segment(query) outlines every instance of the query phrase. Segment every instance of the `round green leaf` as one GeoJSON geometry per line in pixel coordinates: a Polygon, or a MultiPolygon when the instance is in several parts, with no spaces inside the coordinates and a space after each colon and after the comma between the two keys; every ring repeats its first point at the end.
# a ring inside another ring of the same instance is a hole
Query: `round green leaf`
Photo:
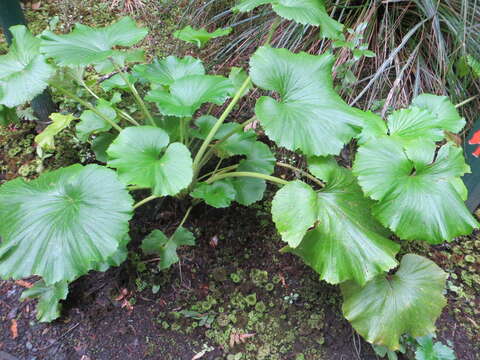
{"type": "Polygon", "coordinates": [[[202,28],[198,29],[194,29],[189,25],[180,30],[175,31],[173,35],[177,38],[183,41],[192,43],[197,45],[198,48],[202,48],[209,40],[220,37],[228,35],[233,30],[230,27],[222,29],[217,29],[211,33],[206,30],[202,28]]]}
{"type": "Polygon", "coordinates": [[[144,38],[148,32],[147,28],[138,28],[134,20],[129,17],[124,17],[119,21],[111,25],[101,28],[95,28],[76,23],[75,29],[71,33],[63,35],[58,35],[52,32],[47,31],[42,34],[41,51],[49,57],[53,58],[61,65],[67,66],[72,65],[80,65],[84,66],[99,63],[111,57],[118,57],[118,50],[111,50],[118,46],[129,47],[135,44],[144,38]]]}
{"type": "Polygon", "coordinates": [[[446,303],[443,293],[445,285],[446,275],[435,263],[418,255],[408,254],[403,257],[398,271],[393,275],[381,275],[372,280],[362,287],[353,282],[348,282],[341,285],[342,294],[344,298],[343,311],[344,316],[350,321],[354,329],[364,337],[370,343],[385,346],[392,350],[396,350],[400,348],[399,340],[401,335],[406,334],[417,337],[431,333],[435,331],[435,322],[446,303]]]}
{"type": "Polygon", "coordinates": [[[161,85],[170,86],[177,80],[189,75],[205,75],[205,70],[201,60],[188,56],[181,58],[173,56],[169,56],[161,60],[156,59],[152,64],[142,65],[136,65],[134,68],[134,76],[147,80],[156,87],[161,85]]]}
{"type": "Polygon", "coordinates": [[[181,78],[173,83],[170,87],[169,91],[161,88],[153,89],[147,94],[146,99],[156,103],[162,114],[181,117],[190,117],[205,103],[213,103],[219,105],[223,104],[229,96],[232,91],[233,85],[230,80],[221,76],[211,75],[190,75],[181,78]]]}
{"type": "Polygon", "coordinates": [[[430,111],[415,107],[409,107],[411,108],[398,110],[392,113],[388,118],[388,126],[390,135],[401,138],[403,140],[414,140],[420,138],[436,141],[443,139],[443,131],[435,125],[436,118],[430,111]]]}
{"type": "Polygon", "coordinates": [[[0,277],[18,279],[34,275],[41,276],[47,285],[62,281],[71,281],[93,269],[95,264],[104,262],[117,251],[119,245],[129,228],[128,222],[132,215],[132,199],[113,171],[97,165],[82,166],[77,164],[69,167],[43,174],[39,178],[29,182],[19,179],[8,182],[0,187],[0,215],[3,220],[0,224],[0,235],[3,239],[0,245],[0,277]]]}
{"type": "Polygon", "coordinates": [[[460,116],[457,109],[451,102],[447,96],[439,96],[431,94],[422,94],[413,99],[412,104],[414,106],[431,112],[436,118],[435,124],[440,128],[454,133],[458,133],[462,130],[466,123],[465,119],[460,116]]]}
{"type": "Polygon", "coordinates": [[[137,126],[124,129],[108,148],[107,153],[109,157],[108,166],[117,169],[120,179],[127,184],[147,187],[152,189],[152,194],[160,196],[175,195],[190,185],[193,175],[191,154],[187,147],[180,143],[173,143],[169,145],[169,136],[164,130],[151,126],[137,126]]]}
{"type": "Polygon", "coordinates": [[[251,57],[251,76],[254,83],[263,89],[277,92],[282,100],[278,101],[271,97],[262,96],[257,102],[255,110],[257,116],[269,137],[279,145],[293,151],[299,149],[307,155],[318,155],[339,154],[344,145],[350,141],[358,132],[365,122],[377,116],[371,113],[367,113],[347,105],[334,90],[331,72],[334,59],[333,55],[327,54],[316,56],[303,53],[295,54],[285,49],[274,49],[270,47],[262,47],[251,57]]]}
{"type": "Polygon", "coordinates": [[[385,136],[360,147],[355,160],[353,169],[365,194],[378,201],[373,208],[373,213],[382,223],[396,233],[400,238],[410,240],[424,240],[432,244],[450,241],[455,237],[468,234],[479,225],[463,203],[464,189],[458,183],[460,177],[470,169],[464,162],[462,149],[450,144],[441,147],[434,162],[435,146],[416,146],[414,152],[396,139],[385,136]]]}
{"type": "Polygon", "coordinates": [[[54,67],[48,64],[45,58],[39,51],[40,41],[31,34],[25,26],[19,25],[9,28],[14,38],[7,54],[0,57],[0,105],[4,105],[8,107],[15,107],[33,99],[37,95],[41,93],[48,86],[48,81],[53,75],[55,71],[54,67]]]}
{"type": "MultiPolygon", "coordinates": [[[[360,284],[364,284],[375,276],[396,266],[395,254],[399,251],[399,245],[387,239],[388,233],[371,215],[372,201],[366,199],[350,171],[337,165],[333,159],[315,158],[309,160],[309,169],[317,177],[328,183],[321,191],[315,191],[309,186],[300,182],[303,192],[293,188],[285,190],[290,184],[285,186],[281,191],[290,191],[290,197],[285,201],[276,195],[272,204],[272,214],[277,210],[280,201],[282,205],[282,216],[292,221],[291,230],[303,224],[302,231],[306,234],[297,247],[290,246],[282,250],[294,253],[300,257],[320,274],[321,279],[333,284],[340,283],[351,279],[360,284]],[[309,200],[308,207],[304,207],[298,200],[307,192],[309,200]]],[[[278,224],[274,216],[274,221],[278,224]]]]}
{"type": "Polygon", "coordinates": [[[195,245],[195,238],[193,234],[183,227],[179,227],[169,239],[161,230],[154,230],[144,239],[141,246],[142,250],[145,254],[154,254],[160,257],[160,261],[157,267],[161,270],[169,268],[170,266],[179,261],[177,250],[178,247],[187,245],[191,246],[195,245]]]}

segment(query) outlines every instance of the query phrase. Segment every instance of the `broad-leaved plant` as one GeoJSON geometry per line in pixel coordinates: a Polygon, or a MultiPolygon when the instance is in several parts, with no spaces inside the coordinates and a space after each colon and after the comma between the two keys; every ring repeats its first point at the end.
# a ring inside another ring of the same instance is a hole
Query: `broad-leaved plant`
{"type": "MultiPolygon", "coordinates": [[[[128,17],[99,29],[78,24],[70,34],[43,33],[35,38],[24,26],[13,26],[14,41],[8,54],[0,57],[0,104],[3,110],[26,103],[49,86],[81,107],[81,114],[53,114],[52,123],[36,138],[40,152],[54,149],[54,135],[75,123],[78,140],[90,143],[99,163],[83,166],[78,164],[45,173],[33,181],[15,179],[0,186],[0,277],[18,279],[35,275],[42,279],[23,295],[39,298],[37,319],[48,322],[59,316],[59,301],[67,297],[68,284],[91,270],[105,270],[126,260],[130,221],[136,208],[161,197],[191,198],[192,206],[202,202],[221,209],[235,202],[247,206],[263,199],[267,181],[279,186],[272,203],[272,218],[285,245],[281,251],[296,254],[328,283],[340,285],[344,299],[343,312],[354,328],[369,342],[396,350],[403,333],[416,337],[431,333],[446,301],[443,295],[446,275],[434,262],[412,253],[397,259],[402,239],[438,244],[472,232],[479,225],[464,205],[467,193],[460,176],[469,171],[460,148],[446,134],[460,132],[466,123],[446,97],[424,94],[415,97],[410,107],[392,112],[385,121],[374,113],[349,106],[334,90],[332,68],[335,58],[331,53],[312,55],[272,47],[269,43],[278,21],[273,26],[265,42],[250,59],[249,71],[233,67],[228,77],[207,73],[204,64],[196,58],[171,56],[146,64],[141,50],[131,48],[148,34],[128,17]],[[247,126],[257,120],[268,138],[277,145],[306,156],[308,171],[277,161],[271,149],[247,126]],[[235,105],[255,87],[265,91],[255,104],[255,117],[240,124],[230,117],[235,105]],[[352,139],[359,147],[351,169],[339,164],[335,158],[352,139]],[[100,96],[89,86],[84,74],[87,67],[97,72],[105,93],[100,96]],[[291,181],[273,175],[276,166],[296,173],[291,181]],[[130,191],[149,190],[150,195],[134,204],[130,191]],[[131,96],[137,103],[137,112],[123,106],[122,96],[131,96]],[[212,105],[225,105],[223,113],[216,119],[208,110],[212,105]],[[75,86],[85,89],[90,98],[78,97],[75,86]]],[[[329,17],[321,0],[244,0],[234,10],[247,11],[268,3],[281,18],[320,27],[320,35],[339,41],[343,26],[329,17]]],[[[178,261],[177,247],[194,244],[194,235],[184,227],[191,206],[175,232],[169,236],[157,229],[146,237],[141,247],[145,254],[158,254],[162,270],[178,261]]],[[[212,33],[186,28],[175,35],[202,47],[207,40],[230,30],[212,33]]]]}

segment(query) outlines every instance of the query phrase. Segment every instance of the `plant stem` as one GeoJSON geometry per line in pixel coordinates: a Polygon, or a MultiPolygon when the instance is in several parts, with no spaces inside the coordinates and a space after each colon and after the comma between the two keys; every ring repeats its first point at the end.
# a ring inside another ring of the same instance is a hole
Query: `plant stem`
{"type": "Polygon", "coordinates": [[[191,205],[187,210],[185,214],[177,228],[177,229],[183,226],[188,217],[190,213],[193,208],[194,205],[191,205]]]}
{"type": "MultiPolygon", "coordinates": [[[[252,77],[248,76],[243,83],[239,90],[238,90],[230,103],[217,121],[212,128],[204,141],[195,157],[193,164],[194,174],[194,179],[198,176],[202,163],[203,157],[210,143],[221,126],[233,109],[238,102],[249,85],[252,77]]],[[[264,45],[269,45],[273,37],[275,31],[281,21],[281,18],[276,18],[272,24],[265,42],[264,41],[264,45]]]]}
{"type": "Polygon", "coordinates": [[[152,116],[145,103],[140,96],[138,92],[133,83],[130,82],[124,72],[114,61],[114,60],[110,58],[110,60],[116,69],[123,80],[127,85],[133,95],[135,100],[148,120],[152,126],[156,126],[155,122],[152,116]]]}
{"type": "MultiPolygon", "coordinates": [[[[206,164],[213,154],[214,151],[216,147],[225,141],[236,133],[237,133],[238,129],[233,129],[209,148],[204,157],[202,162],[200,165],[201,168],[204,164],[206,164]]],[[[256,120],[256,116],[253,116],[253,117],[246,121],[240,124],[240,127],[243,128],[256,120]]]]}
{"type": "Polygon", "coordinates": [[[455,108],[458,108],[462,106],[467,104],[477,98],[480,95],[475,95],[463,101],[456,105],[455,104],[455,108]]]}
{"type": "Polygon", "coordinates": [[[215,174],[216,175],[231,171],[236,169],[237,167],[238,169],[239,164],[235,164],[237,165],[234,165],[222,168],[215,172],[215,171],[210,172],[206,174],[205,174],[198,178],[198,181],[202,180],[202,179],[210,177],[215,174]]]}
{"type": "Polygon", "coordinates": [[[220,117],[214,125],[205,139],[202,144],[198,152],[195,157],[193,164],[194,173],[194,177],[197,176],[200,169],[200,165],[203,157],[210,143],[213,139],[218,130],[223,123],[231,112],[242,96],[245,90],[248,86],[250,82],[250,77],[248,77],[244,82],[220,117]]]}
{"type": "Polygon", "coordinates": [[[134,204],[133,208],[134,210],[143,205],[147,203],[160,197],[161,196],[156,195],[152,195],[148,197],[143,199],[137,203],[135,204],[134,204]]]}
{"type": "Polygon", "coordinates": [[[264,174],[253,172],[229,172],[227,173],[219,174],[212,177],[207,180],[206,183],[210,184],[218,180],[220,180],[224,178],[235,177],[248,177],[257,178],[269,181],[277,184],[284,185],[288,184],[289,182],[280,178],[264,174]]]}
{"type": "Polygon", "coordinates": [[[140,124],[132,117],[127,113],[125,111],[118,109],[114,109],[117,111],[118,115],[125,119],[127,121],[136,126],[140,126],[140,124]]]}
{"type": "MultiPolygon", "coordinates": [[[[140,124],[127,113],[122,110],[115,108],[115,110],[119,116],[134,125],[139,126],[140,124]]],[[[96,99],[99,100],[100,98],[83,80],[79,83],[96,99]]],[[[76,81],[75,77],[73,79],[76,81]]]]}
{"type": "Polygon", "coordinates": [[[65,95],[76,101],[82,105],[90,110],[108,123],[119,132],[123,129],[117,124],[107,117],[92,105],[88,102],[83,100],[77,96],[73,94],[67,90],[61,87],[54,84],[52,86],[65,95]]]}
{"type": "Polygon", "coordinates": [[[325,184],[318,179],[313,176],[306,171],[303,170],[289,164],[284,163],[280,162],[276,162],[276,165],[298,172],[309,179],[314,182],[321,187],[325,187],[325,184]]]}
{"type": "Polygon", "coordinates": [[[132,185],[131,186],[127,186],[127,190],[131,191],[136,190],[141,190],[148,189],[148,187],[145,187],[132,185]]]}
{"type": "MultiPolygon", "coordinates": [[[[100,99],[98,95],[88,86],[86,84],[83,80],[83,78],[80,82],[80,83],[94,98],[98,100],[100,99]]],[[[72,78],[75,80],[76,80],[73,76],[72,78]]]]}
{"type": "Polygon", "coordinates": [[[264,46],[267,45],[269,45],[277,28],[280,24],[281,23],[281,19],[277,17],[272,24],[269,30],[266,41],[264,42],[264,46]]]}

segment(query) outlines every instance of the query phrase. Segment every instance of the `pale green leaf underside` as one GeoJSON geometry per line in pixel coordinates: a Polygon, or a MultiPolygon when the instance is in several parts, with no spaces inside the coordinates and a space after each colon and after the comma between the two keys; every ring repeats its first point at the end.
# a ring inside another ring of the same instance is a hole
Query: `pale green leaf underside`
{"type": "Polygon", "coordinates": [[[45,150],[51,150],[55,149],[54,137],[63,130],[68,127],[75,118],[72,114],[66,114],[54,113],[50,115],[52,123],[45,128],[40,134],[35,137],[35,143],[41,148],[45,150]]]}
{"type": "Polygon", "coordinates": [[[20,300],[23,300],[27,298],[31,298],[38,299],[36,310],[36,317],[39,322],[50,322],[60,317],[61,307],[60,301],[66,299],[68,294],[68,283],[63,281],[47,286],[43,280],[39,280],[32,288],[24,290],[21,296],[20,300]]]}
{"type": "Polygon", "coordinates": [[[160,60],[156,59],[152,64],[144,65],[136,65],[134,68],[134,76],[141,78],[150,82],[153,88],[163,85],[168,86],[172,85],[175,81],[189,75],[205,75],[205,70],[201,60],[188,56],[181,58],[173,56],[169,56],[160,60]]]}
{"type": "Polygon", "coordinates": [[[326,11],[323,0],[244,0],[234,7],[234,10],[242,12],[250,11],[261,5],[267,4],[271,4],[274,11],[280,16],[286,19],[295,21],[302,24],[309,25],[320,26],[322,36],[335,39],[338,38],[340,33],[343,29],[343,25],[331,18],[326,11]]]}
{"type": "Polygon", "coordinates": [[[107,151],[109,157],[108,166],[117,169],[120,178],[124,183],[134,185],[151,188],[154,195],[164,196],[175,195],[188,186],[192,180],[193,175],[191,154],[187,147],[180,143],[169,144],[169,137],[164,130],[151,126],[137,126],[124,129],[113,142],[107,151]]]}
{"type": "Polygon", "coordinates": [[[343,310],[344,315],[350,322],[356,331],[362,335],[367,341],[374,344],[386,346],[392,350],[398,350],[400,346],[399,341],[401,335],[408,334],[414,337],[426,335],[435,331],[435,322],[446,303],[443,293],[446,279],[446,274],[432,261],[417,255],[408,254],[403,257],[398,271],[393,275],[381,275],[372,280],[362,287],[353,282],[344,283],[341,287],[344,299],[343,310]]]}
{"type": "Polygon", "coordinates": [[[330,53],[319,56],[303,53],[295,54],[285,49],[275,49],[268,47],[261,47],[252,57],[250,62],[252,79],[255,84],[263,89],[277,92],[280,96],[280,101],[264,96],[257,101],[255,112],[267,135],[280,146],[294,151],[298,149],[307,155],[321,155],[338,154],[344,146],[357,134],[364,123],[377,115],[348,106],[334,90],[331,71],[334,58],[330,53]]]}
{"type": "Polygon", "coordinates": [[[0,277],[18,279],[34,275],[41,276],[48,285],[61,281],[71,281],[93,269],[95,264],[104,262],[117,251],[120,243],[128,230],[128,222],[132,215],[132,199],[113,171],[97,165],[73,166],[42,174],[39,178],[29,182],[19,179],[8,182],[0,187],[0,215],[3,220],[0,224],[0,235],[2,239],[0,246],[0,277]]]}
{"type": "Polygon", "coordinates": [[[53,58],[61,65],[87,65],[99,63],[110,57],[115,57],[118,50],[111,50],[118,46],[129,47],[134,45],[145,37],[148,32],[147,28],[138,28],[134,20],[129,17],[125,17],[114,24],[101,28],[95,28],[80,24],[76,24],[75,28],[71,33],[63,35],[57,35],[51,32],[44,32],[42,36],[41,51],[49,57],[53,58]]]}
{"type": "Polygon", "coordinates": [[[24,25],[18,25],[10,28],[13,38],[12,44],[7,54],[0,57],[0,105],[4,105],[8,107],[15,107],[33,99],[37,95],[41,93],[48,86],[48,80],[54,75],[54,68],[46,62],[45,57],[39,53],[39,46],[40,41],[34,37],[24,25]]]}
{"type": "Polygon", "coordinates": [[[206,45],[206,43],[212,39],[228,35],[232,30],[232,28],[217,29],[211,33],[203,28],[197,29],[192,28],[190,25],[180,30],[175,31],[173,35],[177,38],[183,41],[188,42],[195,44],[199,49],[206,45]]]}
{"type": "Polygon", "coordinates": [[[207,103],[213,103],[219,105],[223,104],[227,99],[232,91],[233,85],[230,80],[221,76],[211,75],[188,75],[177,80],[171,85],[169,90],[159,88],[153,89],[147,94],[146,99],[149,101],[155,102],[163,115],[168,115],[182,117],[190,117],[199,109],[202,104],[207,103]]]}
{"type": "Polygon", "coordinates": [[[133,50],[121,51],[114,51],[112,55],[107,59],[100,62],[95,65],[95,69],[98,73],[103,74],[108,74],[115,71],[117,65],[121,68],[125,67],[126,63],[141,63],[145,62],[145,51],[142,49],[131,49],[133,50]]]}
{"type": "Polygon", "coordinates": [[[433,162],[435,147],[424,146],[415,148],[416,152],[405,150],[402,142],[390,137],[385,136],[360,147],[355,160],[353,169],[365,194],[378,201],[373,208],[373,213],[382,223],[396,233],[400,238],[410,240],[424,240],[433,244],[451,240],[455,237],[468,234],[479,225],[465,206],[463,201],[464,189],[458,182],[461,176],[470,170],[464,161],[462,149],[449,144],[443,146],[438,152],[435,162],[433,162]],[[406,157],[410,152],[412,159],[406,157]]]}
{"type": "Polygon", "coordinates": [[[179,261],[177,253],[177,248],[180,246],[190,245],[191,246],[195,245],[195,236],[185,228],[181,227],[176,230],[174,234],[169,239],[161,230],[153,230],[143,241],[141,247],[143,252],[148,255],[154,254],[159,256],[160,260],[157,267],[161,270],[166,269],[179,261]]]}
{"type": "Polygon", "coordinates": [[[351,279],[363,284],[378,274],[396,266],[395,254],[399,251],[399,246],[385,237],[387,233],[380,224],[375,221],[371,215],[372,201],[366,199],[350,171],[337,165],[332,159],[314,158],[309,160],[311,173],[328,183],[321,191],[316,191],[303,182],[295,181],[285,186],[277,192],[272,203],[272,212],[274,221],[284,240],[289,242],[289,246],[284,251],[292,252],[300,257],[320,274],[321,279],[334,284],[340,283],[351,279]]]}

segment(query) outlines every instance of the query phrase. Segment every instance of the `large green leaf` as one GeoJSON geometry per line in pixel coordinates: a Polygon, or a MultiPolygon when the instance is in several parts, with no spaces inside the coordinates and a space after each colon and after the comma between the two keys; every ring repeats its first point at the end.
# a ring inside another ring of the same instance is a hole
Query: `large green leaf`
{"type": "Polygon", "coordinates": [[[48,64],[45,57],[39,53],[40,41],[33,36],[24,25],[18,25],[10,28],[13,38],[11,46],[8,53],[0,57],[0,105],[4,105],[8,107],[15,107],[33,99],[37,95],[41,93],[47,86],[49,80],[55,72],[54,67],[48,64]]]}
{"type": "Polygon", "coordinates": [[[126,47],[132,46],[144,38],[148,32],[147,28],[138,28],[134,20],[129,17],[124,17],[119,21],[111,25],[101,28],[94,28],[80,24],[76,24],[75,28],[71,33],[63,35],[58,35],[48,31],[42,34],[41,51],[49,57],[54,58],[58,64],[67,66],[70,65],[87,65],[100,63],[111,57],[115,58],[121,51],[113,49],[119,46],[126,47]]]}
{"type": "Polygon", "coordinates": [[[151,188],[153,193],[160,196],[175,195],[187,187],[191,183],[193,175],[191,154],[187,147],[180,143],[169,144],[169,136],[164,130],[151,126],[138,126],[125,128],[113,142],[107,151],[109,157],[108,166],[116,169],[122,181],[129,184],[151,188]]]}
{"type": "Polygon", "coordinates": [[[278,101],[273,98],[264,96],[257,101],[255,112],[265,130],[266,134],[279,145],[294,151],[299,149],[307,155],[319,155],[338,154],[344,146],[357,134],[364,123],[378,116],[349,106],[344,102],[334,90],[331,72],[334,59],[333,55],[329,54],[318,56],[303,53],[295,54],[285,49],[274,49],[270,47],[262,47],[251,57],[251,76],[254,83],[263,89],[277,92],[282,100],[278,101]]]}
{"type": "Polygon", "coordinates": [[[309,25],[320,26],[322,36],[334,39],[339,38],[340,34],[343,29],[343,25],[329,17],[327,12],[323,0],[244,0],[234,7],[234,10],[243,12],[250,11],[261,5],[267,4],[271,4],[274,11],[280,16],[286,19],[295,21],[302,24],[309,25]]]}
{"type": "Polygon", "coordinates": [[[186,245],[195,246],[195,238],[193,234],[183,227],[179,227],[169,239],[161,230],[153,230],[143,241],[141,247],[143,252],[148,255],[153,254],[157,255],[161,258],[157,267],[161,270],[169,268],[172,264],[177,263],[179,260],[177,253],[177,247],[186,245]]]}
{"type": "Polygon", "coordinates": [[[431,94],[422,94],[413,99],[412,104],[413,106],[430,111],[436,118],[435,124],[441,129],[456,133],[461,131],[465,125],[465,119],[460,116],[456,108],[446,96],[439,96],[431,94]]]}
{"type": "MultiPolygon", "coordinates": [[[[106,121],[101,117],[91,110],[86,110],[81,114],[80,119],[81,120],[76,126],[76,131],[77,135],[80,140],[85,142],[91,134],[104,132],[108,131],[112,128],[111,124],[106,121]]],[[[100,99],[96,105],[96,109],[106,117],[113,121],[117,123],[119,121],[115,110],[107,100],[100,99]]]]}
{"type": "Polygon", "coordinates": [[[134,76],[147,80],[151,83],[153,87],[158,87],[159,85],[170,86],[177,80],[189,75],[205,75],[205,70],[201,60],[188,56],[181,58],[173,56],[169,56],[161,60],[155,60],[152,64],[140,65],[136,65],[134,68],[134,76]]]}
{"type": "Polygon", "coordinates": [[[77,164],[41,175],[38,179],[28,182],[18,178],[6,183],[0,187],[0,235],[3,239],[0,245],[0,277],[18,279],[34,275],[40,275],[48,286],[61,281],[71,281],[91,270],[95,263],[103,263],[116,252],[129,227],[128,222],[132,215],[132,199],[114,171],[97,165],[82,166],[77,164]]]}
{"type": "Polygon", "coordinates": [[[68,282],[62,281],[47,286],[43,280],[38,280],[32,288],[24,290],[20,298],[22,301],[28,298],[38,298],[38,302],[36,310],[36,317],[39,322],[50,322],[60,317],[61,307],[60,301],[66,299],[68,294],[68,282]]]}
{"type": "Polygon", "coordinates": [[[369,342],[396,350],[400,348],[399,340],[401,335],[406,334],[416,337],[428,334],[435,331],[435,322],[446,303],[443,293],[446,279],[446,274],[433,262],[420,256],[412,254],[406,254],[402,259],[398,271],[393,275],[381,275],[375,278],[362,287],[353,282],[348,282],[341,285],[344,300],[343,309],[344,316],[350,321],[355,330],[369,342]]]}
{"type": "Polygon", "coordinates": [[[309,170],[318,178],[324,180],[327,184],[322,190],[316,191],[308,185],[299,181],[292,182],[277,192],[272,203],[272,213],[274,221],[283,238],[290,246],[283,250],[296,254],[319,273],[321,278],[330,283],[337,284],[351,279],[360,284],[364,284],[375,276],[396,266],[395,255],[401,247],[385,237],[388,233],[371,215],[372,201],[365,198],[351,171],[337,165],[333,159],[314,158],[309,161],[309,170]]]}
{"type": "Polygon", "coordinates": [[[369,142],[359,148],[353,168],[366,195],[378,201],[373,208],[373,214],[386,226],[396,233],[401,239],[424,240],[434,244],[451,240],[456,236],[468,234],[479,225],[464,205],[462,185],[458,183],[462,175],[470,170],[464,162],[462,149],[450,144],[442,146],[435,157],[435,147],[432,143],[419,141],[410,144],[405,148],[403,142],[386,136],[369,142]],[[415,145],[414,151],[409,147],[415,145]]]}
{"type": "Polygon", "coordinates": [[[202,28],[198,29],[194,29],[189,25],[180,30],[175,31],[173,35],[177,38],[183,41],[188,42],[195,44],[199,48],[204,47],[207,42],[212,39],[228,35],[232,30],[232,28],[217,29],[211,33],[206,30],[202,28]]]}
{"type": "Polygon", "coordinates": [[[181,117],[190,117],[199,109],[202,104],[207,103],[213,103],[219,105],[223,104],[229,96],[232,91],[233,85],[230,80],[221,76],[209,75],[188,75],[177,80],[171,85],[169,90],[159,88],[153,89],[147,94],[146,99],[156,103],[162,114],[181,117]]]}
{"type": "Polygon", "coordinates": [[[45,128],[40,134],[35,137],[35,141],[39,147],[45,150],[51,150],[55,149],[54,137],[63,130],[68,127],[75,118],[72,114],[53,113],[50,116],[52,123],[45,128]]]}

